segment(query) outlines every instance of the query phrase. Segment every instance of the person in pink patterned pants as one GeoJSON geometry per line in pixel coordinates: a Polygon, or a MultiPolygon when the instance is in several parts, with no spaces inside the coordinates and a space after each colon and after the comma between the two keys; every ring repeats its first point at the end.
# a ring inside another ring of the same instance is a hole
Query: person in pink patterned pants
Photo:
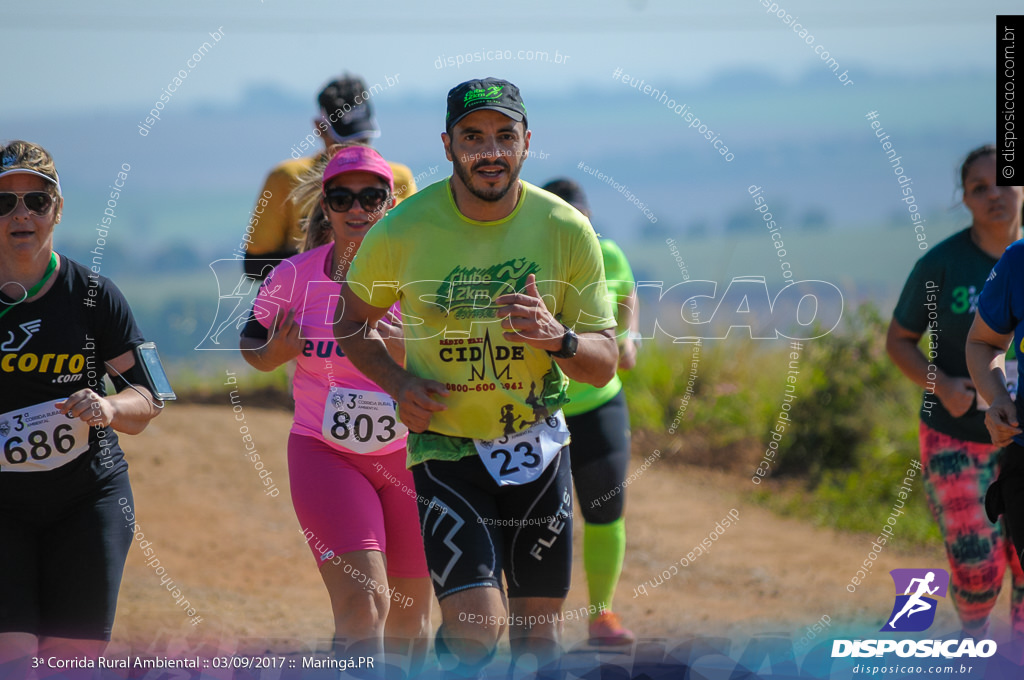
{"type": "Polygon", "coordinates": [[[1002,522],[989,522],[984,509],[984,493],[999,474],[1003,450],[993,444],[985,424],[986,403],[980,398],[967,370],[965,342],[977,309],[977,299],[992,269],[1007,246],[1021,238],[1021,219],[1024,194],[1021,187],[1003,187],[996,185],[996,148],[989,144],[970,152],[960,167],[963,203],[973,216],[972,224],[929,249],[915,266],[904,287],[888,330],[887,351],[894,362],[906,376],[925,389],[920,415],[920,439],[923,481],[931,511],[943,536],[951,571],[950,592],[956,606],[965,636],[980,637],[988,634],[989,618],[1000,592],[1007,565],[1012,571],[1011,615],[1014,632],[1024,635],[1024,573],[1002,522]],[[927,330],[929,340],[918,346],[927,330]]]}

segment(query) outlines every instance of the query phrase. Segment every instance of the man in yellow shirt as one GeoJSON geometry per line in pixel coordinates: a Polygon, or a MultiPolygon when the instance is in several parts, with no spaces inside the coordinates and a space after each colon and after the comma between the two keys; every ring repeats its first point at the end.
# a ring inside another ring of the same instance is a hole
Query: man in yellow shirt
{"type": "MultiPolygon", "coordinates": [[[[268,176],[243,237],[246,247],[244,268],[247,276],[262,280],[277,263],[297,253],[302,237],[300,208],[292,200],[290,195],[302,175],[311,171],[317,161],[326,158],[326,151],[332,144],[355,143],[369,146],[380,133],[369,99],[370,95],[363,80],[346,74],[328,83],[317,97],[321,115],[313,119],[314,132],[292,148],[292,158],[275,167],[268,176]],[[303,158],[300,152],[315,148],[317,136],[323,141],[324,149],[303,158]]],[[[401,163],[388,162],[393,171],[396,203],[417,190],[410,169],[401,163]]]]}
{"type": "Polygon", "coordinates": [[[398,401],[398,415],[409,428],[408,457],[418,495],[432,505],[420,506],[424,546],[443,621],[434,643],[442,662],[456,657],[455,674],[471,677],[488,664],[507,625],[514,658],[530,653],[541,666],[557,658],[560,615],[571,576],[572,498],[567,429],[561,408],[567,401],[568,377],[599,386],[613,378],[618,357],[613,319],[598,240],[587,219],[563,200],[517,178],[530,147],[525,109],[515,84],[489,77],[460,84],[449,92],[446,129],[441,138],[454,175],[408,199],[368,232],[341,291],[345,311],[334,328],[337,341],[355,366],[398,401]],[[406,352],[404,368],[391,359],[379,334],[370,329],[396,300],[401,303],[406,352]]]}

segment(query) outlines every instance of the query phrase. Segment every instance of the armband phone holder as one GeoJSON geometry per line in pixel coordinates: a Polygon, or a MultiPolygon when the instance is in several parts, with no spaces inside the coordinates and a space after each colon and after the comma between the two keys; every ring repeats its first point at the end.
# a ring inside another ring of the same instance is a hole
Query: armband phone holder
{"type": "Polygon", "coordinates": [[[155,398],[161,401],[175,400],[176,396],[170,384],[157,351],[155,343],[151,342],[145,342],[134,349],[136,364],[142,368],[146,378],[147,386],[155,398]]]}

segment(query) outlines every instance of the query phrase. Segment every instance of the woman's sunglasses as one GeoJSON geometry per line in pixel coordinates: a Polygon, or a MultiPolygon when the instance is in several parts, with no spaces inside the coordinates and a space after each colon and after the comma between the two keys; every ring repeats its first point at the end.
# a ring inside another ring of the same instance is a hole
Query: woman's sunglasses
{"type": "Polygon", "coordinates": [[[0,217],[5,216],[16,210],[19,200],[23,202],[28,211],[37,215],[44,215],[48,213],[53,205],[54,199],[49,193],[41,191],[30,191],[28,192],[0,192],[0,217]]]}
{"type": "Polygon", "coordinates": [[[378,211],[388,198],[390,194],[387,190],[380,188],[367,187],[356,193],[344,188],[331,189],[324,193],[324,200],[327,206],[331,211],[341,213],[349,211],[352,207],[354,202],[358,200],[363,209],[368,212],[378,211]]]}

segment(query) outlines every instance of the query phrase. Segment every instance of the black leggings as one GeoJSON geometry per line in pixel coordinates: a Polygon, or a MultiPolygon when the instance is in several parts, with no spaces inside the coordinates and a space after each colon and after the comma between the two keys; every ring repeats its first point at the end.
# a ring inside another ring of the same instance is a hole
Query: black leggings
{"type": "Polygon", "coordinates": [[[622,517],[624,510],[624,484],[630,457],[630,431],[628,410],[624,393],[621,389],[618,394],[606,403],[588,412],[566,418],[571,435],[571,467],[576,493],[585,522],[592,524],[608,524],[622,517]]]}
{"type": "Polygon", "coordinates": [[[109,641],[115,613],[117,597],[125,561],[132,542],[133,526],[127,521],[123,508],[134,506],[128,473],[124,470],[101,482],[99,487],[81,496],[69,499],[51,499],[47,504],[0,508],[0,632],[21,632],[42,636],[109,641]]]}
{"type": "Polygon", "coordinates": [[[1002,499],[1004,504],[1003,518],[1012,540],[1019,560],[1024,564],[1024,556],[1021,549],[1024,544],[1024,446],[1012,441],[1003,451],[1002,467],[998,482],[1001,487],[1002,499]]]}

